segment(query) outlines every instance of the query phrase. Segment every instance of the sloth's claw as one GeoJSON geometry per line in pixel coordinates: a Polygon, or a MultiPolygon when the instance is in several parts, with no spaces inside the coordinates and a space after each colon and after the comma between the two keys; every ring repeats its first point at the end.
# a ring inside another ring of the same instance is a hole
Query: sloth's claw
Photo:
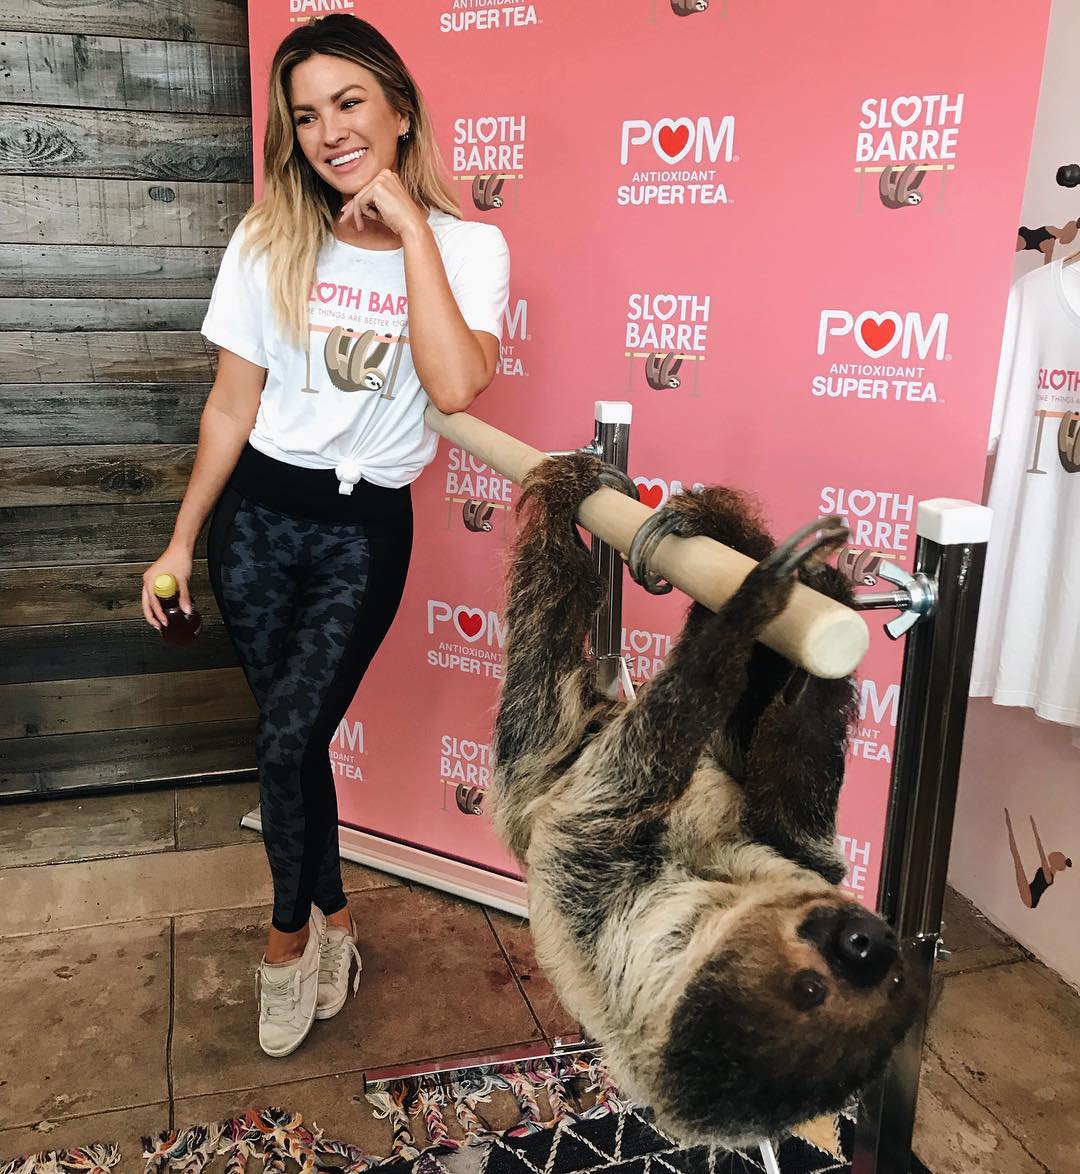
{"type": "Polygon", "coordinates": [[[657,595],[670,593],[673,585],[649,569],[649,564],[660,542],[667,536],[682,531],[683,516],[666,506],[655,511],[638,529],[633,538],[627,558],[629,572],[633,580],[648,592],[657,595]]]}
{"type": "Polygon", "coordinates": [[[624,494],[635,500],[640,500],[638,488],[629,475],[615,466],[605,463],[601,463],[598,475],[601,485],[608,487],[624,494]]]}
{"type": "Polygon", "coordinates": [[[807,564],[824,561],[830,554],[844,545],[850,535],[847,525],[841,517],[834,515],[818,518],[798,530],[782,543],[757,566],[759,570],[785,579],[807,564]]]}

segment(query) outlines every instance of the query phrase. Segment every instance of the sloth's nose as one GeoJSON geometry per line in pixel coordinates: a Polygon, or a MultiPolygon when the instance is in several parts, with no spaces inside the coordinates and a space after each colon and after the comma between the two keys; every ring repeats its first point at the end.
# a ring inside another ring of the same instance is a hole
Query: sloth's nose
{"type": "Polygon", "coordinates": [[[869,986],[880,982],[896,959],[898,951],[896,938],[892,929],[881,919],[856,913],[842,916],[829,941],[830,962],[834,962],[844,975],[857,984],[869,986]]]}
{"type": "Polygon", "coordinates": [[[799,928],[799,935],[814,945],[835,973],[856,985],[869,987],[882,981],[896,960],[899,951],[895,934],[885,921],[870,913],[846,903],[838,906],[817,906],[799,928]]]}

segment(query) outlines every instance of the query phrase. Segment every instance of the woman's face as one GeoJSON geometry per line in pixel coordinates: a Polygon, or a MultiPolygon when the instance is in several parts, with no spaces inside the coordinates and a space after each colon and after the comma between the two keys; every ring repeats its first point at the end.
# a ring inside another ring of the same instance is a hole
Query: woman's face
{"type": "Polygon", "coordinates": [[[346,198],[358,192],[383,169],[396,170],[398,136],[410,128],[408,116],[397,114],[388,102],[379,82],[370,71],[351,61],[329,55],[315,55],[293,67],[287,92],[299,147],[314,170],[346,198]]]}

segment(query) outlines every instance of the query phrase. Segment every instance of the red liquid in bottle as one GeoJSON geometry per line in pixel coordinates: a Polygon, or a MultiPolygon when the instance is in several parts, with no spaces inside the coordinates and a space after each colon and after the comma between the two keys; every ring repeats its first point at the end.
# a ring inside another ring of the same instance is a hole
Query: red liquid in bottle
{"type": "Polygon", "coordinates": [[[161,574],[156,577],[153,584],[153,590],[159,601],[169,623],[161,629],[161,635],[165,642],[174,646],[185,646],[191,644],[201,631],[202,621],[200,613],[193,607],[190,615],[185,615],[180,606],[177,580],[170,574],[161,574]]]}

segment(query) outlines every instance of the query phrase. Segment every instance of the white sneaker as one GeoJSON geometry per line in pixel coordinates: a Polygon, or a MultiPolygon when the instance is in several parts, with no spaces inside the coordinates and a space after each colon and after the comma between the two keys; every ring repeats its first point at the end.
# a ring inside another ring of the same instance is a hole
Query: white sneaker
{"type": "Polygon", "coordinates": [[[283,1057],[294,1051],[305,1039],[314,1021],[318,994],[320,966],[326,929],[324,915],[313,906],[309,926],[309,938],[303,954],[298,960],[282,964],[270,964],[263,960],[255,973],[260,1006],[259,1027],[259,1043],[265,1053],[274,1057],[283,1057]]]}
{"type": "Polygon", "coordinates": [[[339,1012],[347,999],[352,959],[356,961],[356,973],[352,988],[354,995],[358,991],[362,968],[362,961],[354,939],[354,928],[349,930],[327,923],[320,967],[316,1019],[329,1019],[339,1012]]]}

